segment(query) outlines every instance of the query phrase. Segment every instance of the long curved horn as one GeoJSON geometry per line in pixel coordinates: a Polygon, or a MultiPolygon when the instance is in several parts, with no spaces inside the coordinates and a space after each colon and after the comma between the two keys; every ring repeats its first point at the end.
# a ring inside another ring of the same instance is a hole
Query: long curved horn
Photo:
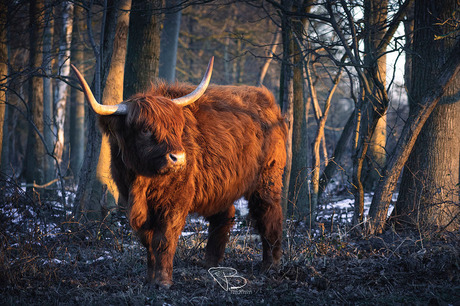
{"type": "Polygon", "coordinates": [[[197,100],[203,95],[207,88],[209,84],[211,78],[212,72],[213,67],[214,57],[211,57],[205,74],[201,82],[195,90],[191,93],[185,96],[171,100],[178,105],[182,106],[186,106],[191,104],[197,100]]]}
{"type": "Polygon", "coordinates": [[[82,75],[75,66],[71,64],[72,69],[76,75],[82,88],[86,98],[94,111],[96,113],[103,116],[106,115],[123,115],[127,114],[128,109],[126,104],[122,103],[115,105],[104,105],[99,103],[95,98],[89,86],[86,81],[82,75]]]}

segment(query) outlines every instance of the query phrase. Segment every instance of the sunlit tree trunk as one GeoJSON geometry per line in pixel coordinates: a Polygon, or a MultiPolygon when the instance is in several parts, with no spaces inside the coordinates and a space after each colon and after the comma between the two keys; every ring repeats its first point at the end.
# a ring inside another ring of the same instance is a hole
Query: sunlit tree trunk
{"type": "MultiPolygon", "coordinates": [[[[396,221],[402,226],[414,227],[422,231],[434,229],[457,229],[460,223],[459,194],[460,120],[460,77],[458,74],[450,85],[423,127],[404,169],[395,215],[396,221]]],[[[456,41],[455,36],[451,36],[458,28],[460,17],[454,13],[460,9],[458,1],[452,0],[440,2],[422,0],[415,3],[414,54],[418,55],[413,57],[410,103],[411,111],[416,110],[421,97],[428,87],[436,81],[432,78],[437,75],[450,52],[455,46],[456,41]]]]}
{"type": "Polygon", "coordinates": [[[172,83],[175,79],[175,73],[176,65],[177,51],[181,20],[181,16],[180,1],[176,0],[172,0],[167,2],[165,17],[163,23],[163,27],[161,35],[161,40],[160,49],[161,47],[159,62],[159,77],[172,83]]]}
{"type": "Polygon", "coordinates": [[[30,19],[29,30],[29,42],[30,46],[29,63],[29,70],[30,74],[28,88],[28,109],[27,113],[28,125],[28,132],[25,162],[24,167],[26,183],[30,186],[34,183],[42,184],[44,180],[44,175],[43,170],[45,153],[43,144],[40,137],[43,133],[43,79],[34,75],[38,73],[38,69],[41,65],[42,61],[43,15],[44,4],[43,0],[31,0],[29,3],[29,15],[30,19]]]}
{"type": "Polygon", "coordinates": [[[386,65],[385,54],[386,45],[382,40],[386,33],[385,30],[388,1],[368,0],[364,2],[365,37],[364,42],[365,47],[364,66],[360,79],[361,93],[361,97],[355,110],[356,116],[356,137],[354,143],[353,166],[353,182],[355,202],[353,223],[358,223],[364,221],[364,195],[365,185],[374,185],[372,184],[366,184],[366,157],[369,162],[367,165],[368,172],[374,174],[377,179],[381,176],[381,168],[383,164],[379,165],[377,161],[385,162],[386,124],[385,114],[389,103],[387,92],[385,86],[386,65]]]}
{"type": "MultiPolygon", "coordinates": [[[[386,56],[384,53],[385,50],[380,50],[379,46],[385,34],[385,26],[387,22],[388,8],[388,0],[366,0],[364,3],[364,14],[366,33],[364,40],[365,49],[364,64],[367,68],[366,71],[370,74],[369,79],[374,81],[369,84],[379,83],[380,86],[386,87],[386,56]]],[[[387,118],[386,113],[382,113],[379,118],[372,137],[369,146],[363,171],[363,181],[364,189],[368,191],[372,191],[381,176],[381,172],[386,161],[386,150],[385,152],[387,133],[387,118]]],[[[378,88],[373,91],[378,92],[378,88]]],[[[367,103],[374,103],[370,101],[367,103]]]]}
{"type": "MultiPolygon", "coordinates": [[[[368,136],[373,134],[378,121],[373,120],[385,114],[388,104],[388,98],[384,84],[380,81],[381,77],[372,71],[380,72],[376,61],[368,65],[363,65],[358,57],[358,36],[354,34],[351,46],[341,38],[341,42],[345,48],[346,55],[354,65],[359,78],[360,87],[359,98],[357,98],[355,111],[347,122],[334,152],[333,159],[326,168],[320,180],[320,192],[323,192],[338,167],[346,147],[348,140],[352,135],[354,168],[353,173],[353,181],[355,192],[355,201],[356,215],[355,221],[363,220],[364,196],[364,187],[362,183],[361,176],[367,150],[372,141],[368,136]]],[[[367,44],[367,48],[376,53],[366,54],[366,61],[378,59],[385,51],[413,0],[405,0],[399,7],[398,11],[392,15],[392,19],[387,21],[385,25],[373,29],[380,35],[384,33],[382,38],[378,43],[367,44]]],[[[332,8],[332,2],[326,1],[326,7],[331,17],[331,24],[339,37],[343,37],[343,32],[337,25],[332,8]]],[[[365,19],[365,29],[371,29],[369,23],[379,19],[380,14],[386,14],[385,10],[374,15],[367,13],[366,17],[371,15],[371,19],[365,19]]],[[[368,11],[370,4],[375,9],[385,2],[371,1],[366,0],[364,3],[368,11]]],[[[357,24],[348,18],[352,35],[356,29],[351,27],[357,24]]],[[[373,35],[370,37],[377,37],[370,31],[364,31],[360,34],[373,35]]],[[[378,142],[375,147],[384,148],[378,142]]],[[[375,40],[366,38],[367,43],[375,40]]],[[[347,2],[341,0],[341,5],[347,2]]],[[[380,136],[385,135],[383,131],[380,136]]],[[[344,10],[348,9],[345,5],[344,10]]]]}
{"type": "MultiPolygon", "coordinates": [[[[70,70],[70,57],[71,49],[70,51],[72,32],[72,23],[73,3],[69,1],[64,1],[62,4],[62,22],[61,35],[59,44],[58,65],[58,74],[64,78],[69,76],[70,70]]],[[[65,113],[66,109],[66,104],[68,96],[68,87],[67,83],[61,81],[56,84],[54,116],[56,128],[56,139],[54,151],[58,165],[58,168],[61,163],[64,150],[64,127],[66,115],[65,113]]]]}
{"type": "Polygon", "coordinates": [[[162,6],[162,0],[133,0],[131,14],[129,24],[129,29],[127,53],[125,68],[124,91],[123,95],[125,99],[136,93],[148,90],[155,79],[158,75],[160,47],[160,21],[159,10],[162,6]]]}
{"type": "MultiPolygon", "coordinates": [[[[431,15],[426,2],[420,3],[416,1],[416,5],[422,5],[419,9],[423,12],[416,23],[414,34],[414,49],[410,52],[417,56],[412,56],[412,77],[409,96],[412,100],[409,114],[394,150],[390,156],[373,198],[369,213],[371,224],[370,228],[372,233],[381,233],[385,228],[388,210],[402,170],[408,160],[416,157],[414,146],[421,131],[429,117],[446,91],[453,86],[458,86],[458,74],[460,70],[460,40],[452,46],[435,41],[433,35],[427,34],[433,30],[431,15]],[[434,54],[442,54],[441,58],[431,56],[434,54]],[[420,78],[421,84],[415,86],[420,78]],[[425,86],[424,91],[420,86],[425,86]],[[428,44],[431,48],[425,48],[428,44]]],[[[437,211],[430,208],[431,212],[423,206],[413,204],[422,203],[419,199],[411,199],[407,205],[401,205],[402,197],[417,190],[410,190],[411,184],[406,185],[408,174],[404,174],[400,189],[400,196],[396,205],[396,210],[392,215],[397,223],[422,230],[440,226],[440,224],[435,224],[437,211]],[[423,215],[433,213],[432,224],[420,224],[417,220],[423,220],[423,215]]],[[[436,22],[438,27],[434,27],[439,34],[446,30],[450,33],[449,28],[443,29],[444,22],[436,22]]],[[[447,225],[455,227],[456,220],[449,218],[454,223],[447,225]]],[[[418,169],[406,168],[405,172],[418,169]]],[[[410,176],[412,180],[417,180],[417,176],[410,176]]],[[[445,195],[443,190],[445,186],[438,190],[445,195]]],[[[455,164],[458,154],[453,160],[455,164]]],[[[421,180],[427,176],[420,176],[421,180]]],[[[444,163],[439,167],[445,167],[444,163]]],[[[436,152],[440,150],[432,149],[436,152]]]]}
{"type": "MultiPolygon", "coordinates": [[[[70,143],[70,169],[76,179],[80,171],[83,160],[85,146],[84,139],[85,134],[84,130],[85,110],[85,98],[83,92],[77,88],[71,87],[71,99],[69,119],[70,121],[70,129],[69,133],[70,143]]],[[[71,51],[71,61],[82,73],[86,72],[83,65],[84,61],[84,45],[82,39],[84,35],[86,26],[86,21],[84,8],[79,5],[74,5],[72,38],[71,51]]]]}
{"type": "MultiPolygon", "coordinates": [[[[129,11],[131,7],[131,0],[122,0],[120,6],[114,43],[111,65],[102,98],[103,103],[112,105],[120,103],[123,99],[124,63],[125,65],[128,30],[129,20],[129,11]]],[[[121,201],[122,207],[125,203],[127,199],[119,199],[119,193],[116,185],[111,175],[110,168],[110,147],[107,135],[102,135],[102,140],[97,169],[97,178],[99,182],[107,187],[108,194],[106,206],[107,212],[113,210],[116,206],[115,201],[121,201]]],[[[106,188],[102,188],[104,191],[106,188]]]]}
{"type": "MultiPolygon", "coordinates": [[[[104,188],[97,178],[96,173],[102,138],[96,122],[96,116],[93,111],[88,112],[87,121],[88,139],[81,170],[79,176],[79,183],[75,198],[74,211],[75,216],[79,221],[83,216],[90,220],[100,220],[106,211],[105,203],[102,201],[104,188]]],[[[99,50],[95,48],[97,59],[95,78],[92,85],[96,99],[102,101],[102,92],[104,91],[105,85],[111,64],[116,28],[118,12],[120,0],[111,2],[106,11],[105,21],[103,35],[99,50]]],[[[86,13],[92,14],[92,11],[86,13]]]]}

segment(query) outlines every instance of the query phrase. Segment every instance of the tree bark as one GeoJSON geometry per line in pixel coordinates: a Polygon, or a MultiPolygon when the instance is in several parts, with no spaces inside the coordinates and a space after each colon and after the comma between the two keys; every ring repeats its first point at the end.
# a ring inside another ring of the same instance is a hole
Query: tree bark
{"type": "Polygon", "coordinates": [[[161,40],[160,49],[161,47],[159,62],[159,77],[169,82],[174,82],[175,80],[176,60],[181,18],[181,8],[179,7],[180,1],[176,0],[168,1],[165,16],[163,23],[163,29],[161,35],[161,40]]]}
{"type": "MultiPolygon", "coordinates": [[[[291,24],[293,35],[293,39],[291,53],[294,61],[293,66],[293,89],[294,93],[293,100],[292,144],[292,158],[291,175],[289,183],[289,203],[294,209],[290,213],[294,212],[297,218],[305,218],[310,226],[316,218],[316,207],[311,205],[309,186],[309,180],[310,170],[308,166],[308,156],[309,148],[307,130],[308,113],[310,108],[309,99],[305,99],[304,88],[304,60],[303,55],[305,51],[306,37],[309,27],[309,21],[305,18],[293,18],[291,24]]],[[[310,12],[312,0],[306,1],[294,1],[293,11],[301,14],[305,12],[310,12]]]]}
{"type": "MultiPolygon", "coordinates": [[[[43,0],[31,0],[29,4],[29,14],[30,18],[29,31],[29,41],[30,45],[29,64],[30,74],[28,88],[28,97],[29,101],[28,105],[27,118],[29,122],[25,162],[24,166],[26,183],[31,186],[35,183],[39,184],[43,184],[44,180],[44,175],[43,171],[45,151],[39,134],[43,134],[43,78],[35,76],[42,62],[43,16],[44,3],[43,0]]],[[[31,187],[28,187],[28,192],[31,191],[31,187]]]]}
{"type": "MultiPolygon", "coordinates": [[[[85,134],[85,98],[82,91],[73,87],[71,89],[71,101],[69,118],[70,122],[70,130],[69,134],[70,142],[70,168],[77,181],[83,160],[85,148],[84,138],[85,134]]],[[[84,9],[79,5],[74,5],[72,38],[71,49],[71,60],[72,64],[79,68],[84,75],[85,70],[83,65],[84,61],[84,45],[81,38],[84,34],[85,24],[84,9]]]]}
{"type": "Polygon", "coordinates": [[[319,181],[318,198],[320,199],[328,184],[331,178],[336,174],[337,168],[341,167],[342,159],[347,151],[347,147],[350,141],[351,136],[353,131],[354,121],[354,113],[352,113],[346,123],[337,143],[332,156],[332,160],[328,164],[321,175],[319,181]]]}
{"type": "MultiPolygon", "coordinates": [[[[82,167],[79,176],[79,183],[75,198],[74,211],[77,220],[84,216],[90,220],[100,220],[105,210],[101,206],[102,191],[103,187],[96,178],[96,172],[101,143],[101,134],[96,123],[96,116],[93,111],[88,112],[87,121],[88,139],[82,167]]],[[[103,27],[103,34],[101,46],[96,52],[97,62],[94,82],[92,86],[97,100],[101,101],[112,58],[113,44],[115,36],[118,9],[120,4],[120,0],[110,2],[112,3],[107,9],[106,21],[103,27]]],[[[90,24],[91,18],[86,22],[90,24]]],[[[90,26],[87,30],[91,31],[90,26]]],[[[96,49],[94,44],[92,48],[96,49]]],[[[89,10],[88,14],[92,14],[89,10]]]]}
{"type": "Polygon", "coordinates": [[[414,2],[408,8],[405,21],[403,22],[405,35],[405,50],[407,50],[405,53],[404,76],[404,79],[406,91],[408,94],[411,90],[411,86],[412,60],[413,39],[414,31],[414,2]]]}
{"type": "MultiPolygon", "coordinates": [[[[123,99],[123,91],[124,69],[126,55],[129,20],[129,11],[131,7],[131,0],[121,0],[120,9],[118,17],[111,64],[104,91],[102,100],[104,104],[114,105],[120,103],[123,99]]],[[[120,205],[124,205],[127,199],[121,199],[121,204],[120,202],[118,189],[111,175],[110,166],[111,161],[110,154],[110,147],[107,135],[103,135],[97,168],[97,179],[102,185],[106,185],[110,196],[107,197],[106,212],[110,211],[116,207],[115,201],[118,201],[120,205]]],[[[100,189],[105,191],[105,188],[100,189]]]]}
{"type": "Polygon", "coordinates": [[[159,13],[163,2],[159,0],[133,0],[131,14],[129,24],[129,29],[127,53],[125,68],[124,91],[123,95],[125,100],[134,94],[148,90],[158,74],[160,47],[160,19],[159,13]]]}
{"type": "MultiPolygon", "coordinates": [[[[62,22],[61,35],[59,44],[58,65],[58,74],[64,78],[69,76],[70,72],[70,58],[72,30],[72,23],[73,3],[69,1],[64,1],[62,4],[62,22]]],[[[68,87],[67,83],[62,81],[57,83],[56,90],[54,114],[56,129],[56,140],[54,149],[54,153],[58,164],[57,167],[60,167],[64,150],[64,127],[66,116],[66,105],[68,94],[68,87]]]]}
{"type": "MultiPolygon", "coordinates": [[[[288,206],[292,203],[289,203],[289,184],[291,175],[292,161],[292,144],[293,122],[294,119],[293,114],[294,107],[293,103],[294,95],[293,82],[292,55],[292,27],[287,15],[282,15],[282,32],[283,54],[283,59],[281,71],[280,86],[284,90],[280,90],[282,111],[286,119],[288,127],[288,132],[286,144],[286,164],[283,177],[283,187],[281,205],[282,205],[283,213],[286,217],[288,210],[288,206]]],[[[286,11],[292,11],[292,0],[282,0],[281,2],[286,11]]]]}
{"type": "MultiPolygon", "coordinates": [[[[368,0],[364,2],[364,14],[366,33],[364,40],[365,51],[364,54],[364,65],[368,74],[371,86],[373,91],[369,94],[376,94],[380,96],[378,92],[380,87],[386,90],[386,60],[385,49],[379,49],[380,44],[385,36],[385,31],[387,22],[388,8],[388,0],[368,0]]],[[[369,147],[363,167],[363,186],[366,191],[372,191],[380,178],[382,170],[386,161],[386,156],[387,122],[386,113],[381,113],[370,141],[369,147]]],[[[369,104],[374,102],[371,99],[367,98],[369,104]]]]}
{"type": "MultiPolygon", "coordinates": [[[[416,99],[417,103],[412,109],[409,117],[405,124],[402,132],[395,149],[388,161],[373,198],[369,213],[372,233],[381,233],[384,229],[388,211],[392,196],[401,172],[410,155],[419,134],[423,126],[433,110],[452,82],[456,82],[460,68],[460,40],[451,50],[448,58],[443,65],[438,74],[431,79],[427,89],[420,98],[416,99]]],[[[423,74],[419,74],[415,73],[417,65],[419,70],[429,64],[420,65],[414,56],[413,75],[415,83],[416,76],[423,77],[423,74]]],[[[397,213],[398,217],[402,212],[402,209],[397,213]]],[[[404,193],[403,185],[400,192],[404,193]]],[[[418,39],[414,37],[414,43],[418,39]]],[[[396,218],[405,219],[401,216],[396,218]]]]}
{"type": "MultiPolygon", "coordinates": [[[[413,148],[411,155],[404,168],[399,195],[394,214],[396,222],[400,225],[415,228],[423,232],[438,229],[457,230],[460,223],[459,212],[459,187],[460,125],[460,78],[457,74],[446,89],[444,94],[422,128],[413,148]]],[[[447,56],[455,46],[456,39],[450,35],[458,31],[460,17],[452,13],[459,10],[460,4],[456,1],[445,1],[441,3],[430,1],[417,1],[415,7],[415,23],[414,52],[419,56],[413,57],[413,67],[410,108],[417,110],[419,100],[428,86],[434,82],[433,76],[439,73],[441,66],[445,63],[447,56]]]]}
{"type": "MultiPolygon", "coordinates": [[[[3,141],[4,137],[4,128],[6,120],[5,121],[6,105],[6,90],[8,70],[8,59],[7,36],[7,18],[8,6],[6,0],[0,0],[0,171],[5,168],[4,162],[5,164],[6,158],[2,154],[4,145],[3,141]]],[[[5,145],[7,142],[5,140],[5,145]]]]}
{"type": "MultiPolygon", "coordinates": [[[[306,101],[304,98],[303,61],[301,56],[302,52],[300,44],[304,38],[302,34],[301,37],[297,37],[298,42],[293,42],[292,57],[294,61],[293,70],[293,111],[292,134],[292,156],[291,177],[289,183],[289,202],[291,207],[288,208],[288,213],[300,217],[310,219],[310,216],[314,217],[315,210],[311,210],[309,198],[308,185],[309,172],[307,159],[308,153],[306,111],[306,101]]],[[[297,29],[293,29],[295,33],[304,33],[303,27],[303,23],[298,22],[293,25],[297,29]]]]}
{"type": "Polygon", "coordinates": [[[383,30],[386,24],[387,11],[388,1],[370,0],[364,2],[365,37],[364,42],[365,48],[364,69],[360,71],[361,68],[356,67],[360,75],[361,100],[355,110],[356,118],[356,131],[355,146],[353,158],[353,179],[355,203],[354,212],[353,223],[357,224],[364,220],[364,199],[366,159],[368,160],[367,167],[372,176],[379,177],[381,172],[378,168],[382,166],[385,161],[386,123],[381,121],[386,119],[384,117],[388,107],[389,101],[385,85],[386,66],[385,54],[386,44],[382,44],[383,38],[387,35],[383,30]],[[376,153],[371,153],[373,149],[376,153]]]}
{"type": "MultiPolygon", "coordinates": [[[[43,77],[43,101],[44,109],[43,113],[44,129],[44,134],[45,144],[48,151],[52,151],[54,143],[53,128],[53,88],[51,78],[52,77],[43,77]]],[[[52,55],[54,26],[53,7],[50,0],[46,0],[45,17],[45,24],[43,42],[43,62],[42,64],[45,75],[49,76],[52,74],[52,55]]],[[[54,164],[55,162],[51,156],[46,156],[44,162],[45,181],[48,182],[52,180],[55,176],[54,164]]]]}

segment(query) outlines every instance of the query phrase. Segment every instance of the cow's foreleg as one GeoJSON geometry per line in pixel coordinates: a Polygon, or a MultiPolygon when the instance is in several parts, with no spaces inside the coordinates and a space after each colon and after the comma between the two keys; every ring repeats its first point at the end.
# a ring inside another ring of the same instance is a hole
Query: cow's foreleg
{"type": "Polygon", "coordinates": [[[163,287],[168,288],[172,285],[172,281],[173,261],[179,237],[185,224],[186,214],[183,212],[168,212],[158,218],[160,224],[156,224],[154,233],[152,239],[152,248],[155,259],[154,264],[155,264],[154,275],[154,282],[163,287]]]}
{"type": "Polygon", "coordinates": [[[206,219],[209,221],[209,233],[208,242],[206,248],[205,265],[208,267],[216,267],[223,258],[225,250],[225,246],[229,239],[229,234],[230,230],[234,223],[235,209],[234,205],[231,205],[227,210],[221,213],[212,216],[206,219]]]}
{"type": "Polygon", "coordinates": [[[153,282],[155,275],[155,258],[153,250],[152,245],[153,230],[139,230],[137,233],[139,237],[141,242],[147,250],[147,263],[148,267],[147,272],[147,276],[146,278],[147,282],[153,282]]]}

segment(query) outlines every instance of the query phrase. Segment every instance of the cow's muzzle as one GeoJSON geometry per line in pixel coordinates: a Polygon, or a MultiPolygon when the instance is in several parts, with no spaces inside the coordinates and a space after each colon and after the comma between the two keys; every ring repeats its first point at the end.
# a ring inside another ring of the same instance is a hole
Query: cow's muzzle
{"type": "Polygon", "coordinates": [[[186,160],[186,156],[185,152],[181,151],[177,152],[167,153],[166,158],[168,163],[168,167],[172,168],[172,169],[176,170],[185,166],[186,160]]]}

